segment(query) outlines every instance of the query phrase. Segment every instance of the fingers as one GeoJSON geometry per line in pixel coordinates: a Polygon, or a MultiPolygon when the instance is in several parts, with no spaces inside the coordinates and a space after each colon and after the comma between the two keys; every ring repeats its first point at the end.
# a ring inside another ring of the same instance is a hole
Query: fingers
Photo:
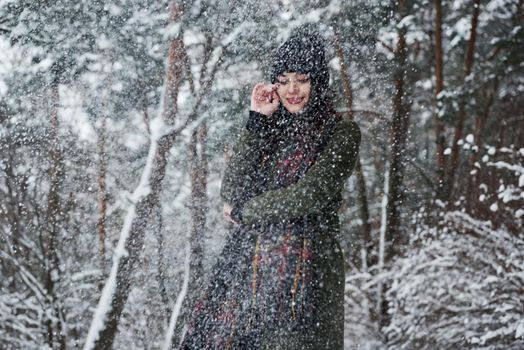
{"type": "Polygon", "coordinates": [[[228,213],[224,212],[223,215],[224,219],[228,222],[235,224],[239,224],[237,222],[232,219],[230,213],[228,213]]]}
{"type": "Polygon", "coordinates": [[[277,91],[275,90],[277,89],[273,90],[271,94],[271,98],[272,102],[275,101],[280,101],[280,98],[277,91]]]}
{"type": "Polygon", "coordinates": [[[257,83],[254,87],[252,92],[251,99],[251,110],[267,115],[271,115],[276,109],[280,103],[280,99],[278,94],[276,90],[278,88],[278,84],[271,84],[257,83]]]}
{"type": "Polygon", "coordinates": [[[228,203],[224,203],[223,208],[223,216],[225,220],[234,224],[236,224],[236,222],[231,218],[231,214],[232,206],[229,204],[228,203]]]}
{"type": "Polygon", "coordinates": [[[272,86],[271,87],[267,86],[260,92],[259,96],[259,100],[262,101],[266,101],[272,104],[275,99],[279,99],[278,93],[276,91],[276,87],[272,86]]]}
{"type": "Polygon", "coordinates": [[[252,95],[255,96],[259,96],[264,95],[267,91],[268,90],[266,84],[262,83],[257,83],[254,88],[253,91],[252,95]]]}
{"type": "Polygon", "coordinates": [[[254,87],[252,94],[252,95],[256,96],[260,95],[264,96],[268,96],[274,92],[278,87],[278,84],[271,84],[257,83],[254,87]]]}
{"type": "Polygon", "coordinates": [[[226,213],[225,212],[223,216],[226,221],[231,223],[236,224],[236,222],[231,218],[230,214],[226,213]]]}

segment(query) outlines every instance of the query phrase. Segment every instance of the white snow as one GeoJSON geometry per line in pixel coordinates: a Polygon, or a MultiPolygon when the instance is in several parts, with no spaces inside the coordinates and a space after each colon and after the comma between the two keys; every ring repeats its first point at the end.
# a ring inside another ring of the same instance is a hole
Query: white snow
{"type": "Polygon", "coordinates": [[[102,35],[99,39],[98,37],[97,43],[98,47],[103,50],[111,49],[113,46],[113,45],[112,41],[108,39],[105,35],[102,35]]]}
{"type": "Polygon", "coordinates": [[[4,81],[0,80],[0,96],[5,96],[7,94],[8,88],[4,81]]]}
{"type": "Polygon", "coordinates": [[[183,40],[185,47],[189,46],[202,43],[205,42],[205,35],[201,32],[197,31],[193,28],[189,28],[184,30],[183,40]]]}
{"type": "Polygon", "coordinates": [[[167,350],[171,349],[171,343],[175,329],[176,324],[181,310],[183,301],[187,293],[189,281],[190,273],[190,259],[191,253],[190,244],[187,243],[185,249],[184,275],[182,289],[178,295],[171,315],[169,324],[167,332],[165,337],[163,349],[167,350]]]}
{"type": "Polygon", "coordinates": [[[522,320],[517,323],[517,326],[515,332],[515,338],[524,338],[524,317],[522,320]]]}
{"type": "Polygon", "coordinates": [[[175,38],[180,34],[181,28],[181,23],[179,22],[175,23],[170,23],[162,33],[165,40],[167,40],[175,38]]]}
{"type": "Polygon", "coordinates": [[[108,7],[109,13],[114,16],[118,16],[122,14],[122,8],[114,4],[109,4],[108,7]]]}
{"type": "Polygon", "coordinates": [[[81,93],[62,85],[59,87],[60,97],[62,102],[58,112],[62,123],[63,123],[69,127],[78,135],[79,139],[83,141],[96,142],[96,133],[89,120],[89,117],[82,107],[82,98],[81,93]]]}
{"type": "Polygon", "coordinates": [[[397,25],[398,28],[402,28],[407,29],[412,25],[414,24],[414,20],[415,16],[413,15],[408,15],[406,16],[400,20],[400,21],[397,25]]]}
{"type": "MultiPolygon", "coordinates": [[[[384,178],[384,192],[382,197],[381,206],[381,224],[379,234],[379,249],[378,274],[380,275],[383,271],[384,267],[385,251],[385,241],[387,219],[387,209],[389,189],[389,162],[386,162],[384,178]]],[[[377,296],[378,300],[377,305],[377,314],[380,314],[380,309],[382,304],[383,292],[383,283],[379,282],[377,286],[377,296]]]]}
{"type": "Polygon", "coordinates": [[[507,162],[501,161],[497,161],[499,162],[489,162],[488,165],[491,166],[495,167],[499,169],[507,169],[513,171],[516,175],[520,175],[519,177],[518,186],[520,187],[524,187],[524,168],[522,165],[516,164],[511,164],[507,162]]]}
{"type": "Polygon", "coordinates": [[[452,28],[456,34],[458,38],[462,39],[466,39],[469,38],[471,29],[471,21],[470,17],[466,16],[464,16],[459,19],[452,28]]]}

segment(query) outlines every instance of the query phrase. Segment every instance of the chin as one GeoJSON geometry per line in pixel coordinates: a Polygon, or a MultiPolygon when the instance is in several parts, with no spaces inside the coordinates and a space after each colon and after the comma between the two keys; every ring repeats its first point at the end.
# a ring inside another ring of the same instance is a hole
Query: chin
{"type": "Polygon", "coordinates": [[[305,109],[305,105],[287,105],[289,106],[284,106],[288,112],[293,114],[298,113],[304,110],[305,109]]]}

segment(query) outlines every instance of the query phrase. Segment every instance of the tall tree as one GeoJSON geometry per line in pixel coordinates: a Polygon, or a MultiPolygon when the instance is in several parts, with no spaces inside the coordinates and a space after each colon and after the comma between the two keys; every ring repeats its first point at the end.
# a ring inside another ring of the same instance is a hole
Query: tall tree
{"type": "MultiPolygon", "coordinates": [[[[460,155],[459,148],[459,141],[462,140],[464,132],[464,126],[467,112],[463,100],[459,107],[455,127],[450,159],[447,172],[447,178],[445,186],[445,198],[450,201],[453,191],[455,178],[459,164],[459,159],[460,155]]],[[[476,42],[478,19],[480,12],[480,0],[473,0],[473,12],[471,16],[471,20],[470,35],[467,44],[466,53],[464,61],[464,75],[463,82],[465,83],[472,71],[474,60],[476,42]]]]}
{"type": "MultiPolygon", "coordinates": [[[[355,166],[355,170],[357,178],[358,201],[360,217],[362,222],[361,245],[362,252],[364,253],[363,264],[366,266],[371,266],[372,262],[372,252],[373,248],[372,241],[370,220],[367,194],[365,181],[361,163],[360,155],[359,153],[355,166]]],[[[348,70],[349,70],[344,54],[339,33],[335,30],[335,34],[334,42],[336,55],[340,62],[340,72],[347,111],[347,115],[350,120],[353,120],[354,115],[353,110],[353,92],[350,78],[348,70]]]]}
{"type": "MultiPolygon", "coordinates": [[[[410,107],[409,97],[406,88],[406,84],[408,48],[406,42],[406,36],[407,28],[403,25],[399,22],[397,34],[398,36],[394,56],[395,66],[393,76],[394,89],[393,102],[393,114],[391,124],[389,162],[390,166],[389,173],[389,189],[387,203],[386,241],[388,245],[386,255],[388,260],[401,252],[401,243],[407,241],[401,237],[401,208],[402,200],[404,196],[402,187],[405,164],[406,143],[409,125],[410,107]]],[[[400,0],[397,5],[397,16],[401,22],[407,14],[407,5],[405,1],[400,0]]]]}
{"type": "Polygon", "coordinates": [[[435,14],[435,98],[435,110],[433,118],[435,123],[436,157],[436,164],[437,186],[436,190],[437,198],[443,199],[443,191],[445,171],[445,157],[444,153],[445,145],[444,127],[442,119],[440,115],[441,107],[441,94],[444,88],[444,67],[442,35],[442,7],[441,0],[434,0],[435,14]]]}
{"type": "Polygon", "coordinates": [[[51,162],[50,175],[50,188],[48,194],[47,217],[46,216],[47,225],[46,236],[44,239],[44,252],[46,260],[45,279],[44,285],[49,303],[52,310],[52,316],[46,315],[47,335],[47,341],[50,348],[55,348],[55,343],[58,344],[60,349],[65,349],[66,345],[64,330],[62,309],[60,303],[56,290],[56,285],[58,281],[60,272],[60,264],[58,258],[58,249],[59,235],[62,223],[63,209],[60,197],[60,188],[64,178],[62,148],[60,143],[58,113],[60,103],[59,84],[63,71],[62,61],[58,61],[52,66],[53,78],[51,85],[51,103],[49,136],[50,142],[50,158],[51,162]]]}
{"type": "Polygon", "coordinates": [[[207,173],[208,171],[206,161],[206,140],[207,128],[205,122],[193,132],[189,146],[191,175],[191,206],[192,218],[191,241],[191,267],[192,275],[189,289],[192,294],[192,300],[201,289],[203,274],[204,250],[204,240],[207,206],[207,173]]]}
{"type": "MultiPolygon", "coordinates": [[[[107,162],[106,157],[106,119],[103,117],[101,127],[99,131],[97,142],[98,166],[98,173],[97,177],[98,191],[99,215],[97,224],[99,252],[100,265],[101,271],[104,271],[105,263],[105,255],[106,233],[107,235],[106,224],[107,215],[108,197],[106,183],[107,162]]],[[[102,285],[100,282],[99,286],[101,290],[102,285]]]]}

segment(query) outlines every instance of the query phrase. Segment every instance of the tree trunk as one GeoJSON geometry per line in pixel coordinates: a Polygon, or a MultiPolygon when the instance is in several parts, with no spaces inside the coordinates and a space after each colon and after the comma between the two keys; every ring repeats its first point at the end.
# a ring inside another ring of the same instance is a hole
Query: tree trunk
{"type": "MultiPolygon", "coordinates": [[[[203,284],[204,268],[203,270],[204,252],[204,240],[207,206],[207,186],[208,170],[206,156],[207,125],[203,123],[193,132],[188,150],[189,150],[191,186],[191,209],[192,225],[190,239],[190,253],[189,269],[191,273],[188,284],[188,290],[187,295],[182,302],[180,313],[176,317],[183,320],[176,325],[171,343],[179,344],[179,337],[194,305],[200,296],[201,289],[203,284]]],[[[201,78],[201,84],[205,81],[201,78]]]]}
{"type": "MultiPolygon", "coordinates": [[[[399,208],[403,199],[402,187],[404,167],[404,156],[406,145],[406,141],[409,124],[409,105],[406,100],[405,81],[407,56],[406,37],[406,33],[404,28],[400,28],[398,34],[399,37],[395,54],[395,65],[396,69],[394,76],[395,93],[393,97],[393,117],[391,127],[391,137],[389,161],[390,165],[389,174],[389,189],[387,205],[386,222],[386,241],[388,245],[386,249],[386,261],[389,261],[392,257],[400,252],[401,239],[400,234],[400,212],[399,208]]],[[[404,8],[404,3],[400,0],[399,7],[400,18],[403,18],[404,8]]]]}
{"type": "MultiPolygon", "coordinates": [[[[130,291],[131,275],[137,266],[143,245],[145,229],[152,210],[158,205],[158,199],[166,169],[168,155],[177,133],[171,132],[152,141],[148,162],[151,168],[146,167],[142,175],[142,180],[149,184],[149,190],[147,194],[137,193],[137,200],[128,213],[115,254],[112,270],[104,289],[86,340],[85,349],[111,349],[116,333],[119,320],[130,291]]],[[[180,55],[183,44],[181,36],[177,36],[170,43],[162,118],[165,124],[174,125],[177,108],[177,99],[182,76],[183,62],[180,55]]],[[[171,9],[171,21],[176,22],[181,14],[178,5],[173,3],[171,9]]]]}
{"type": "MultiPolygon", "coordinates": [[[[391,134],[390,153],[388,162],[387,177],[385,212],[385,227],[381,227],[383,239],[382,256],[382,265],[391,261],[393,257],[400,254],[403,241],[401,235],[401,228],[400,207],[402,203],[403,195],[402,187],[405,164],[405,156],[407,133],[409,125],[409,119],[410,105],[407,100],[407,96],[405,84],[407,58],[406,27],[398,26],[398,39],[395,51],[395,71],[393,76],[394,80],[395,92],[393,98],[393,117],[391,125],[391,134]]],[[[389,323],[390,317],[387,311],[388,307],[387,300],[382,294],[381,288],[388,289],[380,283],[378,304],[379,314],[379,326],[383,327],[389,323]]],[[[401,0],[398,4],[398,15],[399,21],[406,16],[406,2],[401,0]]]]}
{"type": "Polygon", "coordinates": [[[189,149],[191,166],[191,193],[192,203],[191,207],[192,217],[191,244],[191,258],[190,269],[192,274],[189,286],[190,296],[189,304],[191,304],[200,288],[203,271],[204,249],[204,238],[207,207],[207,168],[205,151],[207,131],[207,127],[205,123],[195,130],[192,137],[189,149]]]}
{"type": "Polygon", "coordinates": [[[157,267],[158,271],[157,276],[157,280],[159,287],[160,297],[164,306],[164,312],[167,319],[170,312],[170,301],[168,296],[167,289],[165,283],[165,275],[166,267],[164,259],[164,240],[162,232],[163,227],[163,223],[161,206],[159,204],[156,208],[156,215],[157,219],[154,231],[156,236],[158,246],[157,250],[158,258],[158,263],[157,267]]]}
{"type": "MultiPolygon", "coordinates": [[[[379,274],[383,273],[385,264],[386,246],[387,212],[389,193],[390,175],[389,170],[390,168],[388,162],[386,165],[384,175],[384,184],[381,204],[380,217],[380,225],[378,247],[378,257],[377,265],[379,274]]],[[[379,280],[377,284],[377,296],[376,311],[371,313],[372,316],[376,317],[378,321],[379,329],[386,325],[389,319],[387,312],[387,300],[384,295],[385,286],[383,281],[379,280]]]]}
{"type": "Polygon", "coordinates": [[[436,103],[434,115],[436,147],[436,165],[437,185],[436,192],[437,198],[442,200],[444,195],[443,191],[445,168],[445,159],[444,152],[445,144],[444,127],[439,115],[440,109],[440,101],[439,94],[442,92],[444,84],[443,63],[442,32],[442,15],[441,0],[434,0],[435,10],[435,105],[436,103]]]}
{"type": "Polygon", "coordinates": [[[192,203],[191,207],[193,226],[191,232],[191,273],[190,292],[196,291],[199,286],[199,282],[203,275],[204,245],[204,232],[206,223],[207,201],[207,168],[205,151],[207,132],[207,127],[204,122],[193,134],[190,147],[191,157],[191,195],[192,203]]]}
{"type": "MultiPolygon", "coordinates": [[[[98,162],[98,174],[97,178],[98,190],[99,216],[97,223],[98,238],[100,266],[101,276],[104,276],[105,266],[105,251],[106,229],[107,202],[106,183],[106,159],[105,154],[106,130],[106,121],[105,117],[102,121],[102,125],[99,131],[97,143],[97,152],[99,157],[98,162]]],[[[97,284],[100,291],[103,286],[101,282],[97,284]]]]}
{"type": "MultiPolygon", "coordinates": [[[[5,136],[4,142],[0,147],[6,154],[2,154],[2,158],[4,162],[3,170],[6,176],[1,178],[5,180],[4,184],[6,191],[3,198],[4,202],[1,204],[6,206],[2,213],[3,217],[0,217],[2,220],[6,220],[9,224],[9,228],[11,232],[11,242],[7,243],[18,249],[13,250],[16,256],[20,255],[21,260],[24,260],[23,252],[19,242],[21,238],[21,229],[24,225],[20,221],[20,207],[19,203],[22,203],[20,196],[21,190],[16,176],[14,172],[15,162],[15,146],[11,137],[8,132],[5,136]]],[[[0,259],[2,267],[1,271],[3,278],[10,281],[8,286],[12,290],[17,290],[17,279],[10,277],[15,275],[16,271],[16,267],[12,262],[5,259],[0,259]]],[[[0,116],[0,123],[3,122],[1,114],[0,116]]]]}
{"type": "Polygon", "coordinates": [[[59,82],[63,67],[58,62],[51,68],[54,76],[51,86],[51,102],[50,125],[49,132],[50,148],[49,153],[51,166],[50,171],[50,188],[48,194],[46,221],[46,235],[43,247],[46,263],[44,281],[49,306],[53,311],[53,316],[47,315],[45,321],[47,328],[47,341],[50,348],[54,349],[57,343],[60,349],[65,349],[66,343],[65,334],[63,333],[62,314],[57,295],[55,283],[57,282],[60,269],[57,253],[62,213],[59,191],[63,180],[63,172],[62,151],[58,134],[59,127],[58,112],[60,102],[59,87],[59,82]]]}
{"type": "MultiPolygon", "coordinates": [[[[464,131],[465,115],[466,117],[465,101],[463,100],[460,104],[457,119],[451,153],[447,179],[445,187],[446,187],[445,198],[450,201],[453,194],[454,183],[459,161],[459,146],[458,142],[463,138],[464,131]]],[[[480,0],[474,0],[473,14],[471,20],[471,29],[467,47],[464,69],[464,84],[466,79],[470,74],[472,70],[474,62],[474,55],[476,40],[476,33],[480,8],[480,0]]]]}
{"type": "Polygon", "coordinates": [[[487,103],[482,114],[478,116],[475,122],[474,137],[475,145],[477,149],[472,151],[470,163],[470,167],[475,172],[468,177],[468,184],[466,196],[468,197],[467,205],[470,212],[474,212],[476,204],[478,204],[481,169],[476,167],[476,163],[478,162],[483,143],[483,138],[482,136],[484,128],[490,113],[490,110],[494,101],[494,96],[497,91],[497,83],[495,83],[494,90],[489,95],[487,103]]]}
{"type": "MultiPolygon", "coordinates": [[[[372,263],[371,259],[373,246],[372,241],[367,194],[363,172],[360,159],[360,155],[358,155],[355,170],[357,178],[357,181],[356,185],[358,194],[357,198],[359,205],[359,213],[362,221],[361,244],[361,248],[365,256],[363,263],[363,265],[370,266],[372,263]]],[[[346,105],[348,111],[347,115],[350,120],[353,120],[353,91],[351,85],[351,81],[348,72],[348,67],[346,63],[340,40],[340,36],[337,32],[335,35],[335,48],[336,54],[339,59],[342,84],[343,88],[346,105]]]]}

